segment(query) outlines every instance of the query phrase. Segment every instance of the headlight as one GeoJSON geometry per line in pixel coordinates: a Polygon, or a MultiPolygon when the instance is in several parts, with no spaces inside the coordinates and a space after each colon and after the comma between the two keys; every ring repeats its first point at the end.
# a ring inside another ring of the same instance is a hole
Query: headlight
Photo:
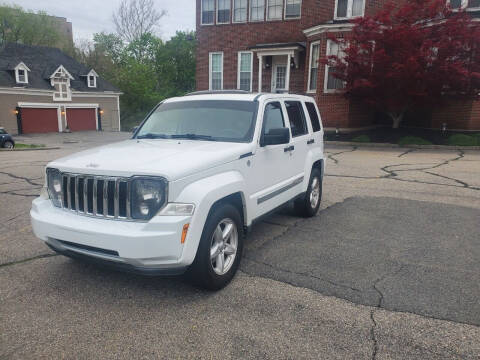
{"type": "Polygon", "coordinates": [[[166,216],[189,216],[193,215],[195,207],[196,206],[192,204],[170,203],[163,208],[159,214],[159,215],[166,216]]]}
{"type": "Polygon", "coordinates": [[[133,178],[131,185],[131,215],[133,219],[148,220],[157,214],[166,201],[166,192],[167,188],[165,180],[148,178],[133,178]]]}
{"type": "Polygon", "coordinates": [[[47,187],[49,196],[54,206],[58,207],[62,207],[62,177],[60,171],[57,169],[47,168],[47,187]]]}

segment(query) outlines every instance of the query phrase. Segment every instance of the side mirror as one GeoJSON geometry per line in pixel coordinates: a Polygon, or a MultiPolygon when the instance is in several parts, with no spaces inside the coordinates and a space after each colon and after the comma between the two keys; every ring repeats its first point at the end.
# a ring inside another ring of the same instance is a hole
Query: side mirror
{"type": "Polygon", "coordinates": [[[138,130],[139,126],[136,126],[131,129],[131,133],[134,133],[138,130]]]}
{"type": "Polygon", "coordinates": [[[288,144],[290,141],[290,133],[288,128],[277,128],[273,129],[270,129],[269,132],[263,135],[263,140],[261,145],[264,146],[273,145],[288,144]]]}

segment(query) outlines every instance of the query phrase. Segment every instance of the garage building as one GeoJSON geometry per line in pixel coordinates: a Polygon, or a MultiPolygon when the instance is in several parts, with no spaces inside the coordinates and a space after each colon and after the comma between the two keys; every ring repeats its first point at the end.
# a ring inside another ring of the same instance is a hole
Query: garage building
{"type": "Polygon", "coordinates": [[[54,48],[13,44],[7,44],[0,52],[0,127],[4,127],[9,133],[16,134],[46,133],[50,132],[81,131],[120,131],[120,114],[119,97],[122,93],[111,84],[100,77],[94,69],[89,69],[58,49],[54,48]]]}

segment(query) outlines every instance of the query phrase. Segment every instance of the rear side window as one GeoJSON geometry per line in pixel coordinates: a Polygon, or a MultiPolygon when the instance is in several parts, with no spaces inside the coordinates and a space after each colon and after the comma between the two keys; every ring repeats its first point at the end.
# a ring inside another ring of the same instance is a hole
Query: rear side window
{"type": "Polygon", "coordinates": [[[317,132],[321,130],[320,120],[315,106],[313,103],[307,102],[305,103],[308,111],[312,126],[314,132],[317,132]]]}
{"type": "Polygon", "coordinates": [[[285,101],[285,103],[291,127],[292,137],[296,137],[304,135],[308,133],[305,115],[301,102],[297,101],[285,101]]]}
{"type": "Polygon", "coordinates": [[[273,102],[267,104],[265,108],[264,117],[264,133],[266,134],[271,130],[269,129],[281,128],[285,127],[284,119],[280,102],[273,102]]]}

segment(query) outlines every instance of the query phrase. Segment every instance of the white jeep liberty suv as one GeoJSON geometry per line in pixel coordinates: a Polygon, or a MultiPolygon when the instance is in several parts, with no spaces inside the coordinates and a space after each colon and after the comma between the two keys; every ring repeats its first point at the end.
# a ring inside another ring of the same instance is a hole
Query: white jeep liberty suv
{"type": "Polygon", "coordinates": [[[46,169],[46,184],[40,196],[33,201],[31,217],[34,234],[56,252],[75,258],[88,260],[128,271],[150,275],[173,275],[188,272],[197,283],[206,288],[219,289],[226,285],[236,273],[242,254],[244,234],[255,221],[293,200],[298,214],[309,217],[316,215],[320,206],[324,168],[323,130],[317,106],[311,97],[287,94],[253,94],[234,91],[214,92],[200,92],[163,101],[151,112],[129,140],[84,151],[49,163],[46,169]]]}

